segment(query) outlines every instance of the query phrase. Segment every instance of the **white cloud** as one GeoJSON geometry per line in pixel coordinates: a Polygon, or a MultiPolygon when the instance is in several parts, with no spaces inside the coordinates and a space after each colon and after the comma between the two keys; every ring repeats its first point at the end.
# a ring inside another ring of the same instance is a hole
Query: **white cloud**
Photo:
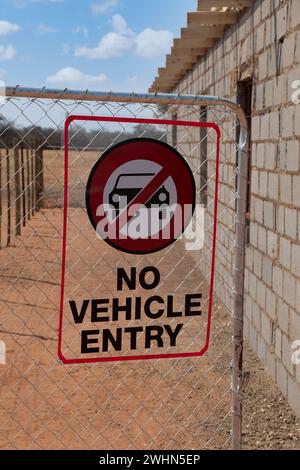
{"type": "Polygon", "coordinates": [[[119,57],[131,51],[134,45],[134,33],[129,29],[125,20],[119,15],[114,15],[112,19],[112,26],[114,31],[110,32],[103,36],[96,47],[92,48],[86,46],[82,46],[75,49],[75,57],[84,57],[90,59],[106,59],[119,57]]]}
{"type": "Polygon", "coordinates": [[[112,16],[111,23],[113,30],[121,34],[129,35],[133,35],[133,31],[129,28],[126,21],[121,15],[117,14],[116,14],[112,16]]]}
{"type": "Polygon", "coordinates": [[[0,20],[0,36],[5,36],[19,31],[20,29],[20,27],[16,24],[4,20],[0,20]]]}
{"type": "Polygon", "coordinates": [[[82,46],[75,48],[75,56],[98,60],[120,57],[127,53],[131,53],[143,58],[151,58],[158,57],[165,54],[171,46],[173,37],[172,32],[165,30],[155,30],[147,28],[138,34],[134,33],[129,27],[124,18],[120,15],[113,15],[111,22],[113,31],[106,34],[102,37],[96,47],[82,46]]]}
{"type": "Polygon", "coordinates": [[[170,48],[172,44],[173,36],[171,32],[166,30],[154,30],[150,28],[146,28],[145,30],[140,33],[136,36],[136,47],[135,54],[140,57],[145,58],[153,58],[158,57],[167,53],[170,48]]]}
{"type": "Polygon", "coordinates": [[[41,23],[36,26],[35,31],[39,34],[46,34],[53,33],[57,32],[56,28],[49,26],[43,23],[41,23]]]}
{"type": "Polygon", "coordinates": [[[75,53],[75,57],[85,57],[89,59],[106,59],[119,57],[130,51],[134,42],[132,38],[124,36],[118,33],[110,32],[103,37],[99,43],[95,48],[91,48],[84,46],[76,48],[75,53]]]}
{"type": "Polygon", "coordinates": [[[106,0],[99,3],[93,3],[90,8],[94,14],[105,14],[109,13],[115,9],[118,5],[119,4],[119,0],[106,0]]]}
{"type": "Polygon", "coordinates": [[[79,34],[83,36],[84,38],[88,38],[89,32],[87,27],[78,26],[74,28],[73,27],[72,33],[75,34],[79,34]]]}
{"type": "Polygon", "coordinates": [[[53,75],[47,77],[46,82],[49,84],[68,86],[73,86],[75,85],[81,88],[87,88],[93,86],[95,90],[107,80],[107,76],[105,74],[93,75],[85,74],[76,68],[70,67],[63,68],[53,75]]]}
{"type": "Polygon", "coordinates": [[[13,45],[9,44],[7,45],[0,45],[0,60],[10,60],[14,58],[16,53],[15,47],[13,45]]]}

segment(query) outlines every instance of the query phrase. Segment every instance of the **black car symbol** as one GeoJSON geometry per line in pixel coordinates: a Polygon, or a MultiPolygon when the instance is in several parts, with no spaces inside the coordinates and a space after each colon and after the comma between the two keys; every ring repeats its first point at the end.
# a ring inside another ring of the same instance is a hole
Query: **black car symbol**
{"type": "MultiPolygon", "coordinates": [[[[155,173],[141,173],[137,174],[122,174],[118,177],[114,187],[109,196],[109,203],[115,210],[118,216],[120,209],[124,208],[124,204],[125,202],[125,207],[129,205],[134,198],[146,187],[155,176],[155,173]]],[[[156,207],[162,207],[159,213],[159,218],[162,219],[166,217],[163,208],[169,206],[170,202],[170,197],[169,192],[162,185],[153,196],[147,201],[145,205],[147,208],[156,207]]]]}

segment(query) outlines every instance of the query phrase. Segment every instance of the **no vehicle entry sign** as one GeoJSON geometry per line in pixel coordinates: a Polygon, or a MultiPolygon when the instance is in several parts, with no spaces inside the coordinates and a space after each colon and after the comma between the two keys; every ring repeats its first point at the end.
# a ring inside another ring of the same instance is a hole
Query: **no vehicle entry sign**
{"type": "Polygon", "coordinates": [[[128,253],[141,254],[151,253],[165,248],[176,240],[184,232],[190,221],[195,207],[195,184],[193,175],[188,165],[178,152],[165,143],[149,139],[141,138],[124,141],[107,150],[99,159],[93,168],[88,181],[86,195],[86,206],[92,224],[101,239],[105,240],[115,248],[128,253]]]}
{"type": "Polygon", "coordinates": [[[188,357],[201,356],[208,350],[212,315],[217,216],[220,133],[216,125],[205,123],[148,119],[71,116],[65,125],[65,186],[63,252],[58,355],[65,364],[188,357]],[[186,129],[205,127],[213,140],[216,176],[212,181],[211,209],[208,220],[212,222],[212,237],[205,234],[206,208],[196,204],[197,191],[201,191],[198,180],[201,161],[194,163],[184,146],[172,146],[165,137],[174,126],[186,129]],[[125,124],[142,124],[160,129],[164,138],[160,140],[143,136],[131,138],[125,137],[116,143],[112,141],[104,151],[76,148],[70,144],[79,127],[88,123],[114,126],[111,134],[120,136],[125,124]]]}

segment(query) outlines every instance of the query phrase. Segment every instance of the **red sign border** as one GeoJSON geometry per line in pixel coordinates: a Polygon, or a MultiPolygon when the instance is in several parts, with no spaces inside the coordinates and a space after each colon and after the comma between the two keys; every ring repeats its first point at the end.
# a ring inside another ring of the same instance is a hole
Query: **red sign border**
{"type": "Polygon", "coordinates": [[[62,264],[61,275],[60,303],[58,341],[58,357],[61,362],[66,365],[77,364],[83,364],[132,361],[167,359],[192,358],[199,357],[205,354],[209,347],[211,327],[215,272],[216,245],[217,235],[218,209],[219,172],[220,162],[220,146],[221,134],[219,126],[214,123],[190,121],[176,120],[133,118],[100,116],[91,116],[71,115],[65,120],[64,133],[64,193],[63,216],[62,264]],[[215,130],[217,135],[216,156],[216,171],[215,188],[214,211],[213,236],[209,300],[207,326],[206,341],[204,347],[198,352],[141,355],[131,356],[118,356],[106,358],[90,358],[66,359],[62,353],[63,310],[64,304],[65,273],[66,261],[67,231],[68,188],[68,173],[69,131],[69,126],[75,121],[117,122],[125,123],[163,125],[208,128],[215,130]]]}

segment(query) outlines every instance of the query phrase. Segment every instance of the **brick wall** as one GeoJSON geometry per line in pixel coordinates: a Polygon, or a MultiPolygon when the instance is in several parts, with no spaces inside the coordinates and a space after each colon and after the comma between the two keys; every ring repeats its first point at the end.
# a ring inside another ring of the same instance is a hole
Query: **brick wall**
{"type": "MultiPolygon", "coordinates": [[[[175,90],[181,94],[206,94],[223,96],[237,101],[237,82],[249,77],[253,79],[252,156],[252,170],[250,243],[247,249],[245,283],[246,294],[245,303],[245,335],[250,343],[296,412],[300,415],[300,366],[296,367],[291,361],[293,340],[300,340],[300,122],[300,105],[293,104],[292,98],[292,82],[300,79],[300,0],[260,0],[226,33],[224,38],[188,73],[175,90]]],[[[224,250],[219,250],[217,276],[227,284],[232,284],[232,258],[223,260],[224,250]]],[[[221,285],[218,294],[230,309],[231,300],[225,285],[221,285]]],[[[234,164],[232,160],[227,170],[232,173],[234,164]]]]}

